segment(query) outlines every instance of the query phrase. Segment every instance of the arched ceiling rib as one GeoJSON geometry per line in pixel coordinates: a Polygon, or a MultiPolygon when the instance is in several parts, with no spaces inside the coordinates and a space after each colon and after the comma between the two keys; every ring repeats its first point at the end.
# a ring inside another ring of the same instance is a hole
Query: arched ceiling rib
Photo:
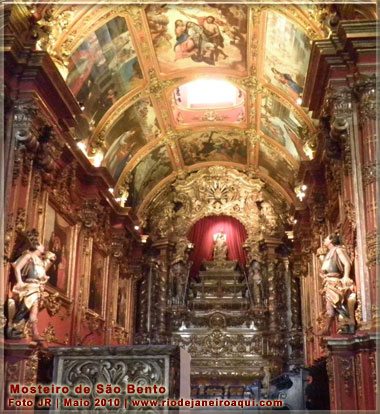
{"type": "Polygon", "coordinates": [[[304,147],[306,142],[315,139],[315,126],[298,102],[301,98],[307,67],[311,41],[325,35],[318,20],[319,16],[311,6],[291,5],[248,6],[243,4],[188,5],[153,4],[144,6],[132,5],[63,5],[44,6],[34,10],[41,29],[49,28],[49,36],[41,36],[37,47],[47,50],[52,56],[73,93],[84,108],[78,123],[77,137],[85,144],[89,158],[103,156],[102,165],[106,167],[115,181],[115,194],[129,194],[128,204],[139,210],[182,170],[193,171],[208,165],[233,165],[242,171],[253,171],[290,202],[294,202],[295,178],[301,161],[307,159],[304,147]],[[245,103],[239,122],[231,114],[231,122],[226,121],[227,114],[212,108],[197,112],[185,122],[179,122],[175,110],[174,94],[179,85],[204,76],[227,80],[243,92],[245,103]],[[216,33],[217,40],[211,40],[211,32],[216,33]]]}

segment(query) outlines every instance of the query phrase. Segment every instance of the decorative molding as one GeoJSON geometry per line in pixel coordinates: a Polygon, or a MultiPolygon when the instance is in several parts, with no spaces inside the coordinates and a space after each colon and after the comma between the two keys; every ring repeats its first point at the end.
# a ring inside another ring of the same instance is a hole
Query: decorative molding
{"type": "Polygon", "coordinates": [[[378,230],[373,230],[375,231],[368,232],[366,236],[367,252],[367,264],[370,268],[379,264],[380,264],[380,255],[379,251],[380,241],[380,234],[376,231],[378,230]]]}
{"type": "Polygon", "coordinates": [[[353,360],[349,357],[339,357],[338,360],[339,361],[340,373],[343,379],[344,389],[347,394],[349,394],[352,386],[353,375],[354,369],[352,361],[353,360]]]}

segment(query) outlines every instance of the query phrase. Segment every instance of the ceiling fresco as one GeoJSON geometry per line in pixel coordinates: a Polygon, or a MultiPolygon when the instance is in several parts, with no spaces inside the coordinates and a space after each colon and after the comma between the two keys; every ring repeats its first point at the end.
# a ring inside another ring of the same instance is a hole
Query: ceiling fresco
{"type": "Polygon", "coordinates": [[[68,63],[68,69],[67,84],[83,108],[81,128],[80,132],[82,137],[86,137],[96,126],[108,109],[121,97],[141,84],[143,79],[142,72],[132,42],[125,18],[121,17],[115,17],[92,33],[84,40],[71,56],[68,63]]]}
{"type": "Polygon", "coordinates": [[[92,165],[105,167],[113,178],[114,194],[134,209],[137,215],[141,216],[140,206],[148,205],[155,195],[183,173],[199,169],[211,164],[230,165],[243,171],[253,171],[270,187],[281,192],[287,200],[295,200],[296,177],[302,161],[307,159],[303,148],[317,139],[317,126],[302,105],[302,97],[309,61],[312,41],[325,38],[328,34],[320,21],[319,8],[310,5],[181,4],[89,5],[44,5],[38,10],[41,26],[47,23],[43,16],[49,11],[49,25],[52,17],[65,23],[45,43],[39,42],[52,56],[73,94],[82,108],[82,114],[78,119],[77,138],[92,165]],[[185,85],[195,81],[203,81],[209,79],[228,82],[236,87],[237,100],[202,105],[189,103],[185,85]],[[95,158],[101,162],[95,165],[95,158]]]}
{"type": "Polygon", "coordinates": [[[287,186],[292,187],[295,183],[295,176],[298,169],[288,161],[284,155],[275,148],[270,146],[267,144],[261,143],[260,146],[259,158],[260,162],[259,166],[260,170],[277,182],[281,185],[287,187],[287,186]]]}
{"type": "Polygon", "coordinates": [[[214,67],[241,71],[247,68],[246,58],[247,52],[247,8],[243,6],[236,6],[217,4],[213,5],[150,5],[145,12],[152,42],[159,65],[161,73],[171,73],[177,70],[193,68],[198,69],[214,67]]]}
{"type": "Polygon", "coordinates": [[[268,12],[266,22],[265,54],[263,72],[264,78],[275,86],[279,88],[294,100],[296,100],[302,96],[308,65],[311,48],[311,43],[310,39],[281,14],[274,12],[268,12]]]}
{"type": "Polygon", "coordinates": [[[165,146],[158,147],[151,152],[141,161],[137,165],[132,172],[131,181],[131,188],[130,186],[131,195],[128,200],[129,205],[136,207],[141,203],[149,192],[151,190],[163,179],[167,177],[172,171],[172,166],[165,146]]]}
{"type": "Polygon", "coordinates": [[[278,101],[272,98],[266,97],[260,102],[262,103],[260,128],[262,133],[273,139],[284,147],[291,155],[295,160],[299,161],[300,157],[295,144],[298,140],[299,135],[302,130],[302,127],[297,118],[291,110],[283,105],[278,101]]]}
{"type": "Polygon", "coordinates": [[[180,145],[185,165],[192,165],[200,162],[215,161],[224,161],[242,164],[246,164],[247,160],[247,150],[245,137],[238,133],[230,131],[223,131],[219,132],[215,131],[210,131],[206,132],[198,132],[187,136],[180,139],[180,145]]]}
{"type": "Polygon", "coordinates": [[[159,136],[161,132],[159,127],[154,109],[150,100],[147,98],[137,102],[127,109],[118,121],[113,126],[107,135],[105,140],[103,164],[114,178],[116,182],[122,171],[132,157],[145,145],[159,136]]]}

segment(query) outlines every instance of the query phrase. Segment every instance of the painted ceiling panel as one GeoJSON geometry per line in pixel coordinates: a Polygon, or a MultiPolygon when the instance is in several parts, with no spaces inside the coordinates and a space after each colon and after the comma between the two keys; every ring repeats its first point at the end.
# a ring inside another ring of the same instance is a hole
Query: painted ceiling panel
{"type": "Polygon", "coordinates": [[[157,184],[166,177],[173,171],[171,163],[165,146],[162,146],[155,149],[151,152],[141,161],[137,165],[133,170],[130,191],[130,196],[128,200],[128,204],[134,207],[137,207],[157,184]]]}
{"type": "Polygon", "coordinates": [[[105,155],[103,160],[103,164],[114,178],[116,182],[121,173],[131,158],[146,144],[159,136],[161,132],[159,127],[154,109],[149,98],[138,101],[126,110],[120,119],[116,122],[107,135],[105,142],[105,155]]]}
{"type": "Polygon", "coordinates": [[[185,165],[190,165],[201,162],[214,161],[225,161],[246,164],[247,160],[247,153],[246,140],[242,134],[230,131],[224,131],[220,132],[212,131],[206,132],[198,132],[187,136],[180,139],[180,145],[185,165]]]}
{"type": "Polygon", "coordinates": [[[145,12],[153,44],[159,64],[161,73],[171,73],[177,70],[193,68],[202,69],[211,67],[241,71],[245,71],[247,67],[246,57],[247,53],[247,8],[243,6],[236,6],[217,4],[213,5],[150,5],[145,12]]]}
{"type": "Polygon", "coordinates": [[[82,118],[80,134],[81,138],[86,138],[95,127],[106,112],[118,99],[141,84],[143,79],[142,71],[135,52],[125,19],[118,16],[108,22],[89,35],[80,45],[69,59],[67,83],[73,93],[84,108],[82,118]]]}
{"type": "Polygon", "coordinates": [[[311,40],[282,15],[274,12],[268,12],[266,24],[265,52],[264,67],[264,76],[266,80],[282,90],[294,100],[302,96],[309,60],[311,48],[311,40]]]}
{"type": "Polygon", "coordinates": [[[265,143],[260,143],[259,163],[259,169],[268,175],[285,188],[292,188],[295,183],[295,178],[297,170],[289,163],[281,152],[265,143]]]}
{"type": "Polygon", "coordinates": [[[271,97],[266,97],[262,99],[261,120],[260,124],[261,132],[273,139],[284,147],[292,156],[295,160],[299,161],[300,157],[296,148],[295,143],[299,139],[299,135],[302,128],[300,123],[292,111],[271,97]]]}
{"type": "Polygon", "coordinates": [[[80,147],[95,167],[104,166],[114,179],[115,194],[129,194],[127,204],[134,207],[141,206],[144,199],[156,186],[158,192],[160,182],[172,173],[201,168],[204,163],[236,163],[253,170],[259,168],[285,188],[294,187],[296,174],[301,160],[306,159],[303,149],[304,141],[316,137],[316,128],[300,105],[310,54],[310,40],[302,30],[314,39],[319,38],[318,23],[311,21],[306,8],[299,6],[228,4],[179,4],[158,3],[142,5],[122,5],[116,8],[106,5],[91,6],[86,14],[78,4],[70,7],[72,18],[57,40],[54,56],[59,58],[61,49],[66,51],[65,69],[62,73],[83,111],[81,116],[77,117],[78,125],[76,136],[81,143],[80,147]],[[190,102],[182,86],[195,81],[200,82],[206,80],[229,82],[236,87],[235,99],[215,99],[220,91],[203,93],[204,101],[190,102]]]}

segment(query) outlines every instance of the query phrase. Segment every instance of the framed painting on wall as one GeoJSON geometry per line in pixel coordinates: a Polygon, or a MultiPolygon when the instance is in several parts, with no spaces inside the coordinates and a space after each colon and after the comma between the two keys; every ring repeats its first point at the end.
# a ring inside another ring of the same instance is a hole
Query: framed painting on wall
{"type": "Polygon", "coordinates": [[[105,303],[106,294],[105,293],[105,286],[106,264],[106,257],[101,251],[93,247],[91,264],[90,269],[89,288],[88,309],[89,309],[99,315],[102,316],[105,303]]]}
{"type": "Polygon", "coordinates": [[[73,246],[73,241],[74,227],[69,221],[56,211],[54,207],[48,202],[46,206],[45,222],[43,236],[43,243],[46,249],[52,252],[56,255],[56,259],[46,273],[49,277],[49,285],[68,296],[69,286],[70,267],[72,258],[73,246]]]}
{"type": "Polygon", "coordinates": [[[128,299],[128,288],[129,282],[126,275],[120,275],[118,285],[118,294],[117,305],[116,320],[116,324],[126,329],[126,324],[127,320],[126,316],[128,299]]]}

